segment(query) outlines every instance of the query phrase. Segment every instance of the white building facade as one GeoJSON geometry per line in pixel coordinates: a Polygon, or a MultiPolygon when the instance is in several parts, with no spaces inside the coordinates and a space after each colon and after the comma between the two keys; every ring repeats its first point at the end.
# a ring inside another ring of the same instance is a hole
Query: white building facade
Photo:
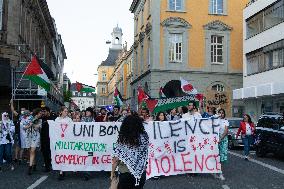
{"type": "Polygon", "coordinates": [[[233,91],[233,96],[234,100],[243,101],[244,107],[244,112],[250,115],[255,122],[262,113],[273,112],[284,112],[284,0],[254,0],[244,9],[243,16],[243,29],[244,33],[243,40],[243,84],[243,88],[237,89],[233,91]]]}

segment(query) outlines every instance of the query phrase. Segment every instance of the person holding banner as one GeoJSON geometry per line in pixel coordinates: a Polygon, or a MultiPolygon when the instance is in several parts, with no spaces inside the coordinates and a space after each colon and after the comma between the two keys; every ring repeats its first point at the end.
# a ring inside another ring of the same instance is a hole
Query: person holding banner
{"type": "Polygon", "coordinates": [[[120,130],[118,139],[113,151],[113,156],[111,176],[111,180],[115,178],[115,171],[118,166],[119,176],[118,189],[140,189],[144,186],[146,178],[146,166],[148,157],[148,153],[149,139],[148,135],[144,129],[143,123],[140,117],[130,115],[125,118],[122,123],[120,130]]]}
{"type": "Polygon", "coordinates": [[[159,112],[156,117],[156,120],[154,121],[168,121],[166,116],[164,112],[159,112]]]}
{"type": "MultiPolygon", "coordinates": [[[[68,117],[68,111],[67,107],[63,106],[62,106],[60,110],[60,113],[59,118],[58,116],[55,120],[55,122],[62,124],[60,125],[64,124],[67,125],[71,123],[72,121],[72,119],[68,117]]],[[[65,176],[63,171],[60,171],[59,173],[58,180],[64,180],[64,176],[65,176]]]]}
{"type": "Polygon", "coordinates": [[[40,119],[42,114],[41,109],[39,108],[37,108],[33,110],[33,117],[32,122],[30,122],[26,127],[25,125],[24,130],[26,130],[27,136],[26,146],[29,150],[30,154],[30,158],[28,171],[28,175],[30,175],[32,174],[32,170],[36,171],[36,148],[40,147],[40,130],[42,126],[42,120],[40,119]]]}
{"type": "MultiPolygon", "coordinates": [[[[228,136],[228,131],[229,123],[227,119],[225,119],[226,115],[225,111],[224,109],[220,109],[218,112],[220,116],[220,121],[219,138],[219,148],[220,162],[222,165],[227,162],[228,158],[228,139],[227,134],[228,136]]],[[[225,180],[225,178],[222,173],[219,176],[219,177],[221,180],[225,180]]]]}

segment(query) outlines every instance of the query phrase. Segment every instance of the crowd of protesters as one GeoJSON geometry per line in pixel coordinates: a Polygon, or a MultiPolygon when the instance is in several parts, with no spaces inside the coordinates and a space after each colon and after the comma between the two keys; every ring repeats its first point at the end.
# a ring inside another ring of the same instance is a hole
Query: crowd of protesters
{"type": "MultiPolygon", "coordinates": [[[[152,116],[147,108],[143,108],[138,112],[132,111],[128,109],[123,109],[118,106],[114,106],[112,112],[103,107],[98,110],[90,107],[82,111],[78,110],[72,111],[63,106],[57,114],[51,111],[48,107],[36,108],[31,112],[25,108],[21,108],[19,112],[15,111],[12,100],[10,104],[12,115],[6,112],[2,113],[2,117],[0,131],[0,171],[2,171],[3,159],[10,169],[14,170],[15,166],[24,162],[28,165],[27,173],[30,175],[37,170],[37,156],[36,149],[40,147],[44,163],[44,171],[48,172],[52,170],[48,120],[54,120],[57,122],[71,123],[72,122],[122,122],[122,125],[116,147],[114,150],[113,169],[111,173],[111,180],[115,177],[114,171],[118,168],[120,175],[120,188],[127,188],[136,185],[136,188],[142,188],[145,182],[145,168],[147,157],[147,146],[149,142],[147,134],[144,129],[143,122],[154,121],[172,121],[193,119],[208,118],[215,116],[220,117],[220,139],[219,146],[220,160],[223,165],[227,160],[228,142],[227,138],[229,123],[226,119],[226,115],[225,110],[221,109],[217,110],[213,107],[208,108],[208,112],[200,112],[194,101],[190,102],[187,106],[175,108],[168,112],[160,112],[152,116]],[[130,161],[135,161],[139,162],[135,170],[126,164],[130,161]],[[124,155],[119,153],[127,153],[127,151],[132,151],[134,155],[123,160],[124,155]],[[137,161],[136,157],[140,157],[139,161],[137,161]],[[136,171],[134,173],[128,170],[136,171]],[[14,150],[14,156],[12,153],[14,150]]],[[[59,171],[59,180],[63,180],[65,176],[64,171],[59,171]]],[[[90,172],[83,172],[84,178],[87,181],[90,177],[90,172]]],[[[254,132],[254,126],[249,124],[243,124],[239,127],[242,129],[248,125],[254,132]]],[[[224,181],[225,177],[221,174],[216,176],[224,181]]],[[[244,121],[249,119],[247,114],[244,121]]],[[[248,155],[248,148],[244,151],[248,155]]]]}

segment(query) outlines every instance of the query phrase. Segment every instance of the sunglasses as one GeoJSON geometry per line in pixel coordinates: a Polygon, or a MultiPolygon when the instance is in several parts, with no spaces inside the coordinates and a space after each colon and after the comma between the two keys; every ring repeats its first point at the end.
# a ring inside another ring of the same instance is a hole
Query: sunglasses
{"type": "Polygon", "coordinates": [[[4,115],[4,117],[8,117],[8,115],[4,115]]]}

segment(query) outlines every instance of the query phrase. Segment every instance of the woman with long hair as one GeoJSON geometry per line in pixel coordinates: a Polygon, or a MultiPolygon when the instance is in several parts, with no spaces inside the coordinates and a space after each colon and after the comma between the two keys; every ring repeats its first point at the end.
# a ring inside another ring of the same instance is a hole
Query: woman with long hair
{"type": "MultiPolygon", "coordinates": [[[[219,150],[220,162],[222,165],[227,162],[228,158],[228,131],[229,123],[227,119],[225,118],[226,116],[225,110],[224,109],[220,109],[218,112],[220,116],[220,120],[219,137],[219,150]]],[[[219,177],[221,180],[225,180],[225,179],[222,173],[219,176],[219,177]]]]}
{"type": "Polygon", "coordinates": [[[241,121],[240,126],[237,133],[236,138],[238,138],[241,132],[241,135],[244,146],[244,150],[245,160],[249,160],[248,159],[250,148],[250,146],[253,140],[253,136],[255,132],[255,128],[254,124],[251,120],[251,118],[248,114],[244,114],[243,121],[241,121]]]}
{"type": "Polygon", "coordinates": [[[118,166],[119,176],[118,189],[140,189],[144,186],[146,178],[146,165],[148,157],[148,152],[149,138],[146,132],[145,132],[143,124],[141,118],[138,116],[128,115],[123,121],[120,130],[118,139],[113,152],[113,159],[111,175],[112,180],[115,176],[115,171],[118,166]]]}
{"type": "MultiPolygon", "coordinates": [[[[63,106],[62,106],[60,110],[59,118],[58,116],[55,120],[55,122],[62,124],[68,124],[72,123],[72,119],[69,117],[68,116],[68,111],[67,107],[63,106]]],[[[62,171],[59,172],[59,176],[58,178],[59,180],[63,180],[65,175],[64,176],[64,172],[62,171]]]]}
{"type": "Polygon", "coordinates": [[[26,137],[26,146],[29,150],[30,154],[29,166],[28,171],[28,175],[30,175],[32,174],[32,170],[35,171],[36,169],[36,148],[39,148],[40,146],[40,130],[42,126],[42,120],[40,119],[42,115],[40,107],[33,110],[33,112],[32,116],[33,116],[32,122],[31,122],[26,126],[24,127],[24,131],[25,129],[27,134],[26,137]]]}
{"type": "Polygon", "coordinates": [[[155,121],[167,121],[167,118],[164,112],[158,112],[158,115],[157,113],[155,121]]]}

